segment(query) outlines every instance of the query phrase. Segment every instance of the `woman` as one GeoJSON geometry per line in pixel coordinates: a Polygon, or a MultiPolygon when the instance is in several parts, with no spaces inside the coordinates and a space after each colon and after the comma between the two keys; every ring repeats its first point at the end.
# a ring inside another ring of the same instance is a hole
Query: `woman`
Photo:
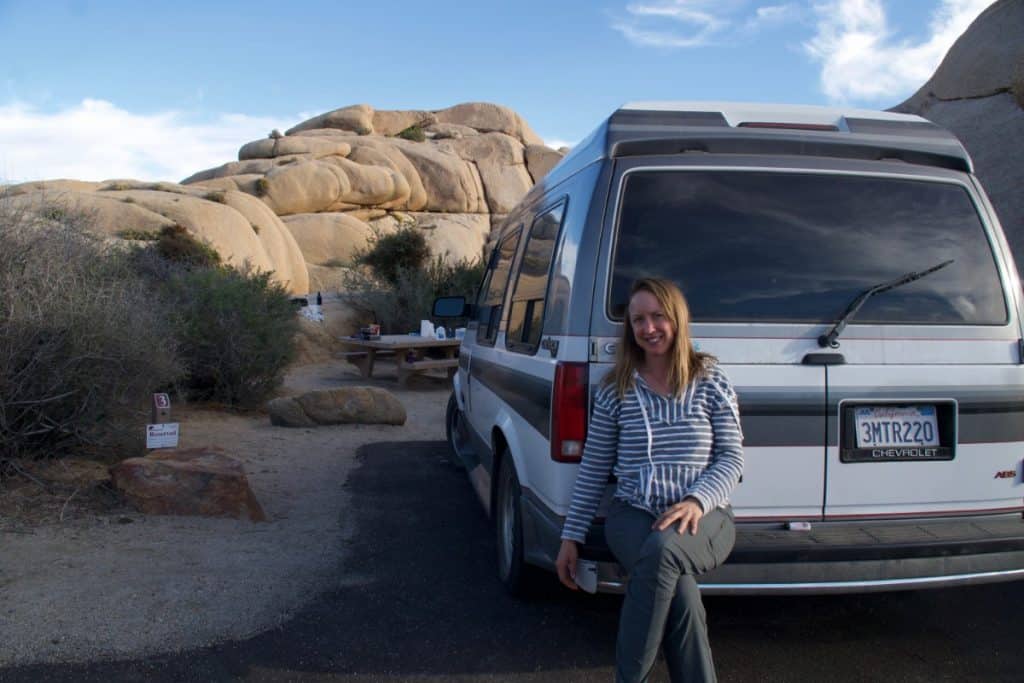
{"type": "Polygon", "coordinates": [[[561,582],[573,590],[579,543],[583,542],[611,473],[619,480],[604,529],[608,545],[629,575],[617,636],[616,667],[618,681],[645,681],[649,675],[661,646],[673,681],[715,681],[715,674],[700,594],[694,577],[722,564],[733,547],[735,533],[729,499],[742,474],[742,438],[735,392],[713,357],[694,351],[689,335],[689,313],[683,294],[670,280],[642,279],[633,284],[617,362],[596,394],[588,434],[556,565],[561,582]]]}

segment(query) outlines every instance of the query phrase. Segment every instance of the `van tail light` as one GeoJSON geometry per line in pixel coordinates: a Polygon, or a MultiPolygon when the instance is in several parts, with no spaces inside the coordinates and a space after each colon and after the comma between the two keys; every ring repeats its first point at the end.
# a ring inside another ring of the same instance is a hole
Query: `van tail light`
{"type": "Polygon", "coordinates": [[[577,463],[581,460],[588,419],[588,368],[586,363],[560,362],[556,365],[552,401],[551,424],[551,459],[557,462],[577,463]]]}

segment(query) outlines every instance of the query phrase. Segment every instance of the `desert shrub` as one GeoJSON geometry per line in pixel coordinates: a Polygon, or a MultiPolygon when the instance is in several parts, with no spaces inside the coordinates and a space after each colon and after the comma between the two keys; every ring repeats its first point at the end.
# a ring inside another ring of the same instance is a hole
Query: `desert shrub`
{"type": "MultiPolygon", "coordinates": [[[[365,317],[367,322],[381,323],[383,333],[403,333],[418,330],[421,319],[430,319],[434,299],[441,296],[460,295],[472,299],[485,271],[483,257],[472,260],[464,260],[448,263],[439,255],[415,267],[402,267],[395,272],[393,281],[386,280],[365,269],[352,269],[344,275],[345,300],[365,317]]],[[[451,320],[445,324],[462,325],[465,320],[451,320]]]]}
{"type": "Polygon", "coordinates": [[[139,241],[158,241],[160,238],[160,232],[152,230],[127,229],[118,232],[117,235],[120,239],[139,241]]]}
{"type": "Polygon", "coordinates": [[[426,138],[424,130],[419,125],[413,125],[404,129],[397,134],[398,137],[408,140],[419,142],[423,142],[426,138]]]}
{"type": "Polygon", "coordinates": [[[170,326],[153,300],[155,293],[139,280],[124,249],[114,249],[87,232],[92,217],[64,206],[44,206],[35,211],[15,209],[0,198],[0,335],[0,472],[6,457],[58,456],[74,449],[93,447],[109,454],[141,448],[148,394],[173,382],[181,372],[170,326]]]}
{"type": "Polygon", "coordinates": [[[183,226],[176,224],[161,229],[156,246],[157,253],[163,258],[169,261],[197,267],[209,267],[221,263],[221,257],[215,249],[191,236],[183,226]]]}
{"type": "Polygon", "coordinates": [[[203,195],[203,199],[213,202],[222,204],[226,204],[226,195],[224,191],[212,191],[203,195]]]}
{"type": "Polygon", "coordinates": [[[262,177],[255,180],[255,193],[257,197],[263,197],[267,195],[269,191],[269,181],[265,178],[262,177]]]}
{"type": "Polygon", "coordinates": [[[367,266],[377,278],[393,285],[397,284],[399,273],[403,271],[410,272],[422,270],[430,260],[430,250],[423,232],[414,227],[402,226],[394,233],[383,235],[377,232],[370,238],[367,248],[356,252],[354,259],[355,263],[367,266]]]}
{"type": "Polygon", "coordinates": [[[258,406],[279,386],[285,369],[294,356],[294,338],[298,325],[289,294],[266,273],[255,272],[250,269],[237,270],[226,266],[196,267],[185,264],[164,265],[149,263],[150,277],[160,279],[162,295],[168,301],[172,326],[185,367],[184,389],[190,398],[213,401],[244,407],[258,406]]]}

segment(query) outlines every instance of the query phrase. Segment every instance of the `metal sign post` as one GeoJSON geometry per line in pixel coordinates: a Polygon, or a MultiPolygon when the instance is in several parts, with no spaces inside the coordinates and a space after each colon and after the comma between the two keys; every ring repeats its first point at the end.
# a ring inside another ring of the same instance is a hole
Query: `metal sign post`
{"type": "Polygon", "coordinates": [[[151,414],[151,424],[147,425],[147,449],[166,448],[174,448],[178,446],[179,424],[171,422],[171,408],[169,395],[165,393],[157,393],[153,395],[151,414]]]}

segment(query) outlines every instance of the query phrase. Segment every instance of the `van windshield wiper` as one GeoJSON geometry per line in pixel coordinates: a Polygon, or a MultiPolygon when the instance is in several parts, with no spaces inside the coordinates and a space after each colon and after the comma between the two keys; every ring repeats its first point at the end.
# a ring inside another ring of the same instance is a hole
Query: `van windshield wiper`
{"type": "Polygon", "coordinates": [[[943,268],[953,263],[955,259],[950,259],[922,271],[908,273],[892,281],[880,284],[866,290],[857,296],[850,304],[842,315],[827,334],[818,337],[818,346],[836,348],[840,345],[837,340],[849,321],[859,310],[870,297],[922,278],[943,268]]]}

